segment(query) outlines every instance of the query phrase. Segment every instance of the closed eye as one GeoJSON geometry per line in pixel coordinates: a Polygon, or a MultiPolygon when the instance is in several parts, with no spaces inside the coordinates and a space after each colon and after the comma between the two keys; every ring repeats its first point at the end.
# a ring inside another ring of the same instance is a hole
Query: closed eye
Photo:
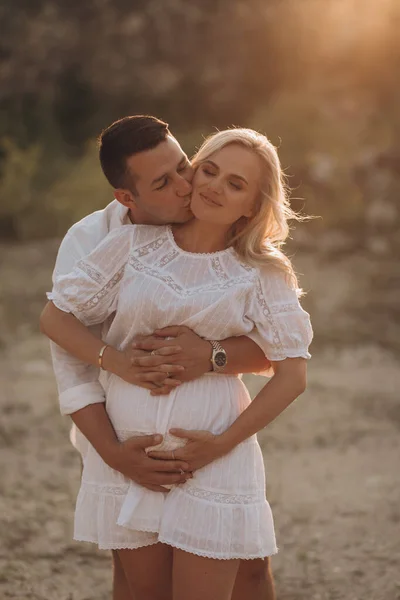
{"type": "Polygon", "coordinates": [[[156,187],[155,190],[160,190],[166,187],[168,180],[168,178],[166,178],[159,187],[156,187]]]}
{"type": "Polygon", "coordinates": [[[239,184],[235,184],[235,183],[231,181],[229,182],[231,186],[231,187],[237,190],[241,190],[242,188],[239,184]]]}
{"type": "Polygon", "coordinates": [[[203,173],[204,173],[209,176],[213,176],[216,174],[205,167],[203,167],[203,173]]]}

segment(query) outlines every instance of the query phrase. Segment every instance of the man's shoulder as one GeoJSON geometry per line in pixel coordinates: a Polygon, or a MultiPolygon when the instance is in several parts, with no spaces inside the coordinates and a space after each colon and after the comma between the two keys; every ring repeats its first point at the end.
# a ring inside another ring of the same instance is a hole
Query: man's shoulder
{"type": "Polygon", "coordinates": [[[114,200],[104,208],[96,211],[87,215],[71,226],[67,232],[66,236],[75,236],[81,233],[89,233],[95,236],[97,235],[103,238],[109,232],[112,226],[112,222],[119,217],[121,212],[121,205],[115,200],[114,200]]]}
{"type": "Polygon", "coordinates": [[[91,253],[102,240],[105,239],[111,230],[122,226],[122,221],[123,207],[115,200],[102,209],[94,212],[88,215],[72,226],[68,231],[61,242],[57,256],[54,274],[59,274],[68,273],[73,267],[76,262],[91,253]]]}

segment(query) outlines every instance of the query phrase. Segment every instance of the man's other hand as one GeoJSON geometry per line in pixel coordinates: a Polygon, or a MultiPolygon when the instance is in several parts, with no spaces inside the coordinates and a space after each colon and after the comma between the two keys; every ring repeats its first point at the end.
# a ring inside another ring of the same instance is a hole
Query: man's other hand
{"type": "Polygon", "coordinates": [[[133,437],[123,442],[116,444],[103,458],[110,467],[118,471],[131,480],[150,490],[164,492],[168,491],[162,485],[167,485],[184,483],[193,476],[189,471],[188,464],[181,460],[157,460],[149,457],[144,449],[159,444],[163,436],[157,435],[146,435],[133,437]]]}

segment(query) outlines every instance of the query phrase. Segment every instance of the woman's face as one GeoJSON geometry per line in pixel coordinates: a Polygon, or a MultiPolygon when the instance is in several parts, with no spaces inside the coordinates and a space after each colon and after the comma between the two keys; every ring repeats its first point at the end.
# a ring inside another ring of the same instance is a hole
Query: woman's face
{"type": "Polygon", "coordinates": [[[255,201],[259,192],[262,174],[261,161],[258,156],[248,149],[238,144],[232,143],[211,155],[208,159],[200,164],[196,170],[192,184],[191,209],[195,217],[199,220],[222,225],[231,225],[243,216],[248,217],[252,216],[255,201]]]}

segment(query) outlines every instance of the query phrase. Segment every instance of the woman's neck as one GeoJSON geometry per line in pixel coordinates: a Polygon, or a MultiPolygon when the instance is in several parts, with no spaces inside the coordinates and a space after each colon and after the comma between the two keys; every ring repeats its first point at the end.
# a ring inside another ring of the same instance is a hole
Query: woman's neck
{"type": "Polygon", "coordinates": [[[227,236],[229,230],[226,226],[213,224],[208,222],[200,221],[195,218],[181,225],[182,224],[176,224],[171,227],[177,244],[184,250],[188,252],[199,253],[211,253],[223,250],[228,247],[227,236]]]}

